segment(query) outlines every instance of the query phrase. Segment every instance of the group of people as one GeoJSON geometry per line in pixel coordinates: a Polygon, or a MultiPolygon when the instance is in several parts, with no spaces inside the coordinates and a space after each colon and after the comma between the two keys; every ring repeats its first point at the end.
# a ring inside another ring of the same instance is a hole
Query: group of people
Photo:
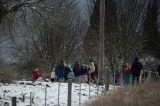
{"type": "Polygon", "coordinates": [[[115,82],[118,82],[121,77],[121,79],[122,81],[124,86],[127,86],[130,82],[130,77],[132,74],[132,85],[134,85],[136,81],[137,84],[139,84],[141,76],[144,74],[143,70],[143,66],[141,62],[139,61],[138,57],[135,57],[133,63],[132,61],[132,65],[127,64],[129,63],[125,63],[121,66],[120,70],[116,69],[114,75],[115,73],[114,77],[115,75],[114,79],[115,77],[115,82]]]}
{"type": "MultiPolygon", "coordinates": [[[[114,77],[115,83],[116,83],[121,80],[124,86],[127,86],[130,82],[130,77],[132,77],[131,80],[132,78],[131,82],[132,80],[132,85],[135,85],[135,81],[137,85],[138,84],[142,82],[142,80],[146,80],[149,75],[148,76],[149,72],[150,71],[145,71],[143,66],[141,62],[139,61],[138,57],[135,57],[131,65],[130,65],[127,63],[122,64],[121,68],[119,69],[117,68],[114,73],[114,77]]],[[[157,67],[153,69],[152,67],[151,72],[155,72],[156,70],[156,74],[157,72],[160,79],[160,65],[158,66],[157,67]]]]}
{"type": "MultiPolygon", "coordinates": [[[[68,78],[69,73],[72,74],[73,79],[79,79],[84,82],[86,82],[90,80],[96,81],[98,79],[99,73],[99,67],[97,63],[95,63],[91,60],[90,60],[88,65],[84,64],[80,64],[77,60],[73,65],[70,64],[66,64],[64,60],[61,60],[59,63],[54,66],[51,67],[51,73],[50,78],[51,82],[58,81],[67,81],[69,77],[68,78]]],[[[134,60],[130,66],[128,63],[121,64],[123,65],[121,66],[119,70],[118,66],[115,71],[113,76],[115,83],[119,82],[121,78],[122,83],[123,81],[124,86],[127,86],[130,82],[130,76],[132,76],[132,85],[136,84],[135,83],[135,81],[138,85],[141,81],[142,75],[143,77],[145,73],[143,67],[142,63],[139,61],[138,57],[135,57],[134,60]]],[[[33,82],[38,79],[38,78],[42,76],[42,75],[39,70],[40,69],[33,68],[32,71],[32,76],[33,82]]],[[[157,70],[159,73],[160,75],[160,65],[157,70]]]]}
{"type": "MultiPolygon", "coordinates": [[[[62,59],[59,63],[54,66],[51,67],[51,73],[50,78],[51,82],[58,81],[67,81],[70,73],[71,76],[71,73],[74,80],[79,79],[84,82],[86,82],[90,80],[90,79],[95,81],[98,77],[99,70],[98,68],[98,64],[96,64],[91,60],[90,60],[88,65],[84,64],[80,64],[77,60],[73,65],[69,64],[66,64],[64,60],[62,59]]],[[[39,70],[37,69],[32,69],[32,77],[33,81],[34,81],[40,77],[41,77],[41,74],[39,70]]]]}

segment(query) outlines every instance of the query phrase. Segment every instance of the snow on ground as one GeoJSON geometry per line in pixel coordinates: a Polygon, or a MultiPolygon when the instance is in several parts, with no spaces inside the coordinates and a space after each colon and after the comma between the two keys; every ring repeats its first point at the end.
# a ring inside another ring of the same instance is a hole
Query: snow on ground
{"type": "MultiPolygon", "coordinates": [[[[32,106],[45,106],[45,92],[46,84],[50,86],[48,87],[47,88],[47,97],[46,102],[47,106],[58,106],[58,92],[59,82],[52,82],[54,83],[48,82],[42,82],[38,81],[33,84],[35,85],[27,85],[33,83],[30,81],[18,81],[14,84],[12,84],[4,85],[0,83],[0,102],[0,106],[4,106],[2,105],[5,101],[9,102],[10,106],[11,106],[11,97],[17,97],[17,106],[30,106],[30,94],[32,94],[31,98],[34,95],[32,106]],[[25,94],[25,100],[23,103],[22,100],[21,100],[23,96],[21,95],[25,94]]],[[[85,83],[81,83],[81,95],[79,95],[80,84],[74,83],[72,83],[72,106],[79,106],[79,101],[81,101],[81,106],[85,104],[88,100],[89,102],[89,85],[85,83]]],[[[60,86],[60,91],[59,102],[60,106],[67,106],[67,101],[68,87],[68,83],[62,83],[61,81],[60,86]]],[[[92,86],[90,86],[90,94],[91,98],[94,98],[96,96],[97,96],[97,86],[92,84],[92,86]]],[[[99,90],[98,94],[101,94],[104,89],[104,86],[99,86],[99,90]]],[[[111,86],[110,84],[110,89],[113,89],[114,86],[111,86]]]]}

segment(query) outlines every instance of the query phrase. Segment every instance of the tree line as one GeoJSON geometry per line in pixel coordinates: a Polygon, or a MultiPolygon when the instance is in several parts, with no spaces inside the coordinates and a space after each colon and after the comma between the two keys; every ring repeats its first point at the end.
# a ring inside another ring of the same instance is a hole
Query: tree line
{"type": "MultiPolygon", "coordinates": [[[[87,0],[87,4],[86,10],[89,14],[89,22],[83,20],[83,15],[81,13],[78,0],[34,0],[36,1],[28,0],[0,0],[0,45],[8,43],[10,45],[9,48],[12,52],[12,57],[16,63],[11,65],[21,74],[23,73],[29,75],[32,67],[36,66],[45,72],[49,72],[51,66],[59,61],[59,60],[64,59],[66,62],[71,63],[78,59],[82,63],[86,63],[90,58],[94,61],[99,61],[99,14],[100,0],[87,0]]],[[[139,56],[144,57],[147,55],[151,55],[157,57],[159,57],[160,50],[158,24],[158,6],[159,8],[158,0],[111,0],[106,2],[105,17],[105,64],[109,66],[112,70],[116,64],[117,65],[124,61],[130,63],[135,56],[139,56]]],[[[1,61],[4,65],[4,61],[2,58],[1,61]]],[[[5,48],[0,47],[1,50],[5,48]]]]}
{"type": "MultiPolygon", "coordinates": [[[[160,38],[158,28],[158,11],[159,7],[158,0],[127,0],[111,0],[109,1],[105,1],[106,8],[105,11],[105,60],[105,64],[107,64],[113,69],[115,65],[118,65],[122,63],[122,62],[126,62],[131,63],[131,62],[135,56],[139,56],[139,57],[143,58],[149,55],[156,57],[159,57],[159,42],[160,38]]],[[[87,33],[85,37],[84,48],[86,54],[87,56],[84,57],[89,57],[89,56],[98,58],[99,54],[99,19],[100,11],[99,13],[100,4],[100,0],[96,0],[96,2],[94,2],[93,12],[91,15],[90,20],[90,24],[88,27],[87,33]],[[92,48],[93,49],[88,49],[88,48],[92,48]]]]}

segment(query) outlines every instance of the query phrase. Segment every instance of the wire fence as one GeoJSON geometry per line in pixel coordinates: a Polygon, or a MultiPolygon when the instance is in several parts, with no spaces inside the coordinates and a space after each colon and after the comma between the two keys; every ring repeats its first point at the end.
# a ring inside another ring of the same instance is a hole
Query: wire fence
{"type": "MultiPolygon", "coordinates": [[[[34,106],[37,98],[36,99],[35,94],[34,92],[24,93],[20,94],[22,95],[15,96],[13,97],[7,96],[7,91],[4,91],[3,94],[4,95],[0,97],[0,106],[22,106],[18,104],[21,102],[22,103],[26,102],[28,103],[27,106],[34,106]]],[[[56,101],[57,99],[56,103],[53,104],[56,106],[58,106],[65,105],[61,103],[63,102],[61,101],[65,100],[61,98],[61,94],[64,92],[61,92],[64,86],[63,87],[62,82],[54,82],[52,83],[57,83],[57,88],[56,95],[57,93],[56,97],[52,97],[48,94],[50,93],[49,91],[53,88],[46,84],[46,85],[39,84],[40,89],[44,91],[43,92],[42,94],[44,98],[41,102],[43,102],[44,105],[42,106],[50,106],[49,103],[48,98],[57,98],[56,101]]],[[[98,95],[104,91],[104,81],[103,79],[103,83],[100,90],[99,80],[98,80],[93,84],[94,83],[90,81],[92,80],[89,80],[86,89],[88,86],[88,94],[85,95],[88,95],[88,99],[91,99],[93,95],[92,95],[91,91],[92,93],[93,88],[97,90],[96,95],[98,95]]],[[[72,106],[73,104],[73,102],[72,97],[73,99],[75,95],[71,94],[73,93],[73,86],[72,81],[74,80],[70,79],[72,80],[67,80],[69,81],[65,84],[69,84],[68,85],[66,89],[68,89],[68,92],[66,96],[67,100],[65,101],[67,106],[72,106]]],[[[80,106],[83,104],[82,99],[83,91],[82,84],[80,77],[79,77],[77,82],[75,83],[79,86],[77,87],[79,91],[78,92],[77,106],[79,105],[80,106]]],[[[110,84],[114,85],[113,86],[113,88],[114,90],[116,85],[115,81],[115,74],[117,73],[113,72],[112,81],[111,79],[110,84]]],[[[143,81],[148,81],[150,75],[150,73],[148,77],[144,76],[144,77],[146,80],[143,81]]],[[[122,81],[123,82],[121,78],[119,81],[121,86],[122,81]]],[[[132,80],[132,78],[129,79],[132,80]]],[[[33,83],[29,84],[32,85],[32,84],[33,83]]],[[[90,77],[89,79],[91,79],[90,77]]],[[[141,80],[143,80],[142,78],[141,80]]],[[[34,87],[34,84],[33,85],[34,87]]]]}
{"type": "MultiPolygon", "coordinates": [[[[7,96],[8,93],[7,92],[3,92],[4,95],[3,96],[0,100],[0,106],[20,106],[20,102],[21,104],[26,102],[27,106],[35,106],[35,102],[38,101],[36,97],[34,96],[37,95],[33,92],[23,93],[21,95],[13,96],[14,97],[7,96]]],[[[48,86],[50,85],[45,84],[47,85],[39,85],[40,89],[42,89],[44,91],[42,95],[44,95],[44,100],[43,98],[41,102],[45,102],[43,103],[44,105],[42,106],[50,106],[48,102],[48,98],[50,98],[49,92],[47,91],[50,91],[51,87],[48,86]]],[[[64,84],[68,84],[68,95],[67,93],[66,98],[68,98],[66,102],[67,106],[71,106],[73,105],[72,101],[72,97],[73,99],[75,95],[72,95],[73,91],[73,89],[72,80],[68,80],[68,82],[64,84]]],[[[61,94],[62,96],[61,90],[65,86],[62,86],[62,82],[56,82],[57,84],[57,92],[56,90],[57,94],[57,96],[56,94],[57,100],[56,98],[57,102],[53,104],[56,106],[62,106],[61,101],[65,100],[63,99],[61,99],[61,94]]],[[[104,90],[104,88],[100,89],[99,90],[99,85],[94,84],[89,81],[88,86],[86,88],[88,87],[88,94],[85,95],[89,95],[88,98],[88,100],[89,98],[90,100],[93,95],[91,93],[93,89],[93,88],[97,90],[97,95],[104,90]]],[[[81,95],[82,96],[83,94],[82,93],[84,89],[81,85],[82,85],[82,83],[79,77],[77,84],[76,82],[77,86],[78,85],[76,89],[78,88],[79,92],[78,90],[78,95],[77,95],[78,97],[77,102],[79,106],[81,106],[83,104],[82,99],[81,95]]],[[[32,85],[31,83],[30,85],[32,85]]]]}

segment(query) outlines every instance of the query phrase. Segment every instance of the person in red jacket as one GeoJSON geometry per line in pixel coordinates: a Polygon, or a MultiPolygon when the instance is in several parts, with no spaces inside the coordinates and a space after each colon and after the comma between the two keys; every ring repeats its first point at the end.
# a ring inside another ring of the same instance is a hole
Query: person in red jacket
{"type": "Polygon", "coordinates": [[[124,63],[121,67],[121,72],[123,73],[124,72],[126,68],[130,70],[131,70],[131,66],[127,63],[125,65],[124,63]]]}
{"type": "Polygon", "coordinates": [[[123,83],[125,87],[130,83],[130,81],[129,83],[131,71],[129,70],[131,70],[131,66],[130,65],[126,63],[127,64],[123,64],[121,67],[121,71],[120,71],[123,83]]]}
{"type": "Polygon", "coordinates": [[[38,78],[42,76],[39,70],[40,69],[37,69],[33,68],[32,71],[32,81],[35,82],[38,78]]]}

